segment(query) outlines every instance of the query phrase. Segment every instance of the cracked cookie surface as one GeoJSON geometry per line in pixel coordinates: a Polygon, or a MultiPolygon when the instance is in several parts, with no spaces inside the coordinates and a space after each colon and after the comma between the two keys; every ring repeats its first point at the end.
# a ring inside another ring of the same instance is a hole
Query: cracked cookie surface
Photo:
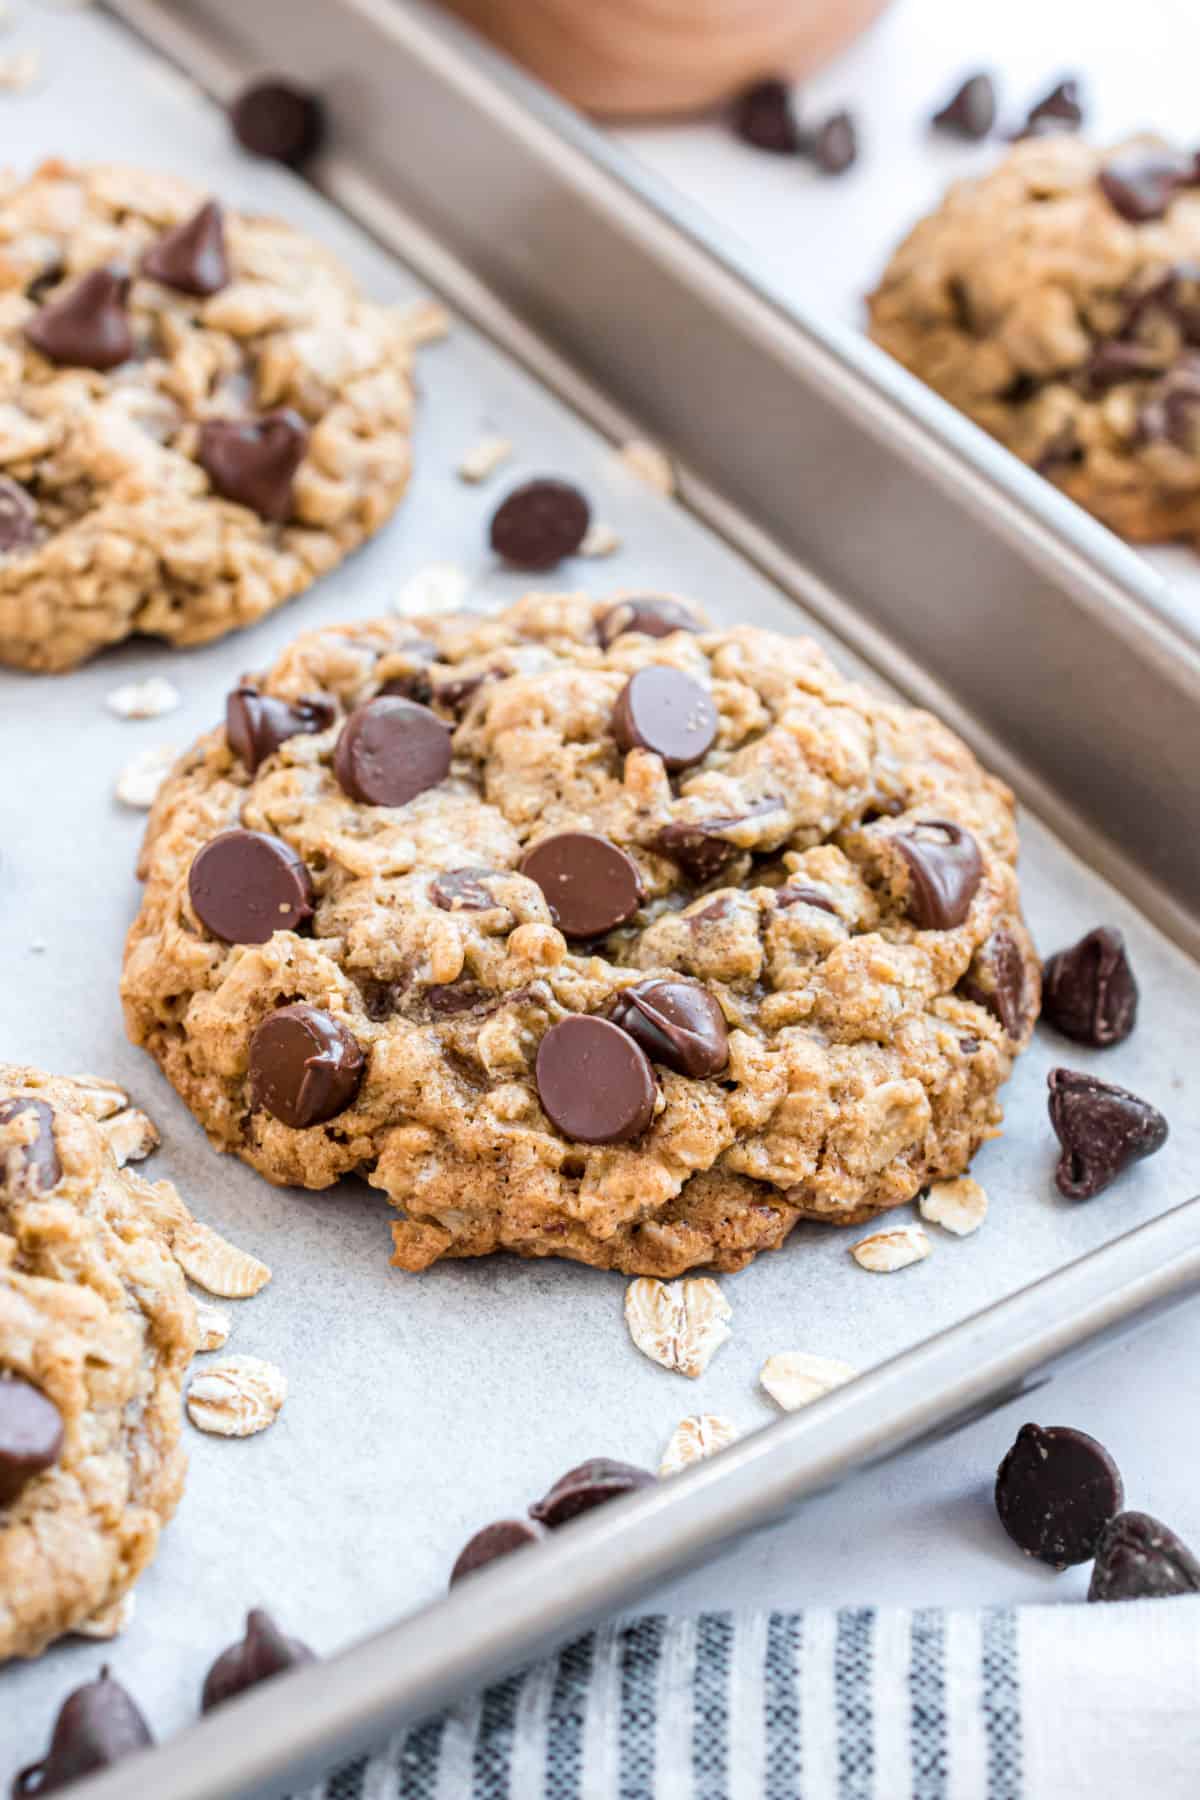
{"type": "Polygon", "coordinates": [[[871,336],[893,356],[1116,531],[1134,541],[1200,538],[1200,194],[1193,161],[1150,139],[1103,151],[1066,134],[1019,142],[990,173],[952,185],[938,209],[919,223],[895,252],[869,304],[871,336]]]}
{"type": "Polygon", "coordinates": [[[115,166],[73,167],[49,161],[24,182],[0,177],[0,661],[37,670],[62,671],[136,632],[194,645],[249,624],[306,588],[379,528],[400,500],[409,474],[411,350],[398,311],[366,301],[337,259],[287,223],[215,207],[203,190],[177,178],[115,166]]]}
{"type": "Polygon", "coordinates": [[[533,594],[501,614],[381,621],[303,635],[264,677],[230,698],[229,724],[197,742],[159,794],[143,847],[144,902],[128,937],[122,989],[128,1032],[157,1059],[218,1148],[236,1153],[273,1181],[320,1188],[359,1172],[396,1205],[395,1261],[405,1269],[501,1249],[662,1276],[705,1265],[729,1271],[782,1242],[799,1218],[859,1222],[962,1170],[1000,1120],[997,1092],[1033,1028],[1039,968],[1020,913],[1012,797],[941,723],[844,680],[812,642],[747,627],[658,631],[689,617],[680,602],[533,594]],[[372,803],[349,790],[388,771],[387,755],[360,762],[369,722],[380,730],[398,709],[415,733],[397,767],[406,776],[422,757],[424,788],[402,804],[372,803]],[[664,691],[683,688],[696,702],[685,714],[655,711],[664,691]],[[583,889],[558,884],[584,833],[583,889]],[[285,930],[248,911],[246,896],[288,910],[285,930]],[[453,737],[443,775],[430,718],[453,737]],[[574,1094],[564,1071],[585,1070],[574,1094]]]}

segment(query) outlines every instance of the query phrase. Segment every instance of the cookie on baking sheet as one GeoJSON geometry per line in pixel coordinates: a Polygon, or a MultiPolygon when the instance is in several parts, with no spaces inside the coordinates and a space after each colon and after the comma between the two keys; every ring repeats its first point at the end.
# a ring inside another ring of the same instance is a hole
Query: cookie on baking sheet
{"type": "Polygon", "coordinates": [[[111,1617],[156,1550],[159,1534],[181,1496],[186,1461],[181,1445],[181,1385],[195,1346],[195,1310],[161,1222],[188,1216],[169,1183],[149,1184],[121,1164],[127,1156],[147,1154],[157,1140],[153,1128],[113,1084],[88,1078],[54,1078],[26,1068],[0,1065],[0,1658],[37,1655],[55,1638],[96,1621],[111,1617]]]}
{"type": "Polygon", "coordinates": [[[1019,910],[1012,797],[937,720],[845,681],[812,642],[747,627],[713,630],[674,598],[531,595],[501,614],[379,621],[303,635],[267,674],[230,694],[226,722],[187,752],[155,803],[140,861],[146,894],[128,939],[122,989],[129,1034],[155,1057],[219,1148],[236,1153],[273,1181],[319,1188],[358,1171],[397,1205],[396,1260],[405,1269],[501,1249],[662,1276],[703,1264],[731,1270],[781,1243],[799,1217],[859,1222],[962,1170],[1001,1118],[996,1095],[1037,1014],[1040,971],[1019,910]]]}
{"type": "Polygon", "coordinates": [[[25,182],[0,181],[0,661],[37,670],[63,671],[136,632],[194,645],[247,625],[306,588],[380,527],[402,496],[410,471],[411,351],[397,311],[365,301],[339,261],[278,219],[238,213],[184,180],[115,166],[72,167],[48,161],[25,182]]]}
{"type": "Polygon", "coordinates": [[[1015,144],[989,174],[957,183],[897,249],[869,303],[871,334],[880,345],[1107,524],[1133,541],[1200,538],[1200,197],[1195,159],[1148,138],[1105,151],[1062,133],[1015,144]]]}

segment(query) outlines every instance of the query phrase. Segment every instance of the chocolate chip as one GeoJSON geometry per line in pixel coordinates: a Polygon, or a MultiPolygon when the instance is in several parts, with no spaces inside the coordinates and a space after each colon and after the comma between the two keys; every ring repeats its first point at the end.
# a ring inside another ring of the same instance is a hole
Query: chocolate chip
{"type": "Polygon", "coordinates": [[[702,1078],[717,1075],[728,1063],[728,1040],[724,1015],[715,997],[698,982],[682,979],[653,978],[621,991],[608,1013],[611,1020],[637,1042],[648,1057],[687,1077],[702,1078]]]}
{"type": "Polygon", "coordinates": [[[654,848],[678,865],[692,881],[701,884],[711,880],[745,852],[723,835],[754,817],[783,811],[778,801],[770,800],[751,804],[743,814],[696,821],[676,821],[660,829],[653,840],[654,848]]]}
{"type": "Polygon", "coordinates": [[[1152,339],[1159,335],[1159,322],[1164,315],[1175,324],[1186,343],[1200,345],[1200,264],[1181,262],[1170,266],[1147,286],[1132,294],[1121,328],[1121,336],[1138,338],[1148,330],[1152,339]]]}
{"type": "Polygon", "coordinates": [[[997,107],[994,82],[987,72],[980,72],[966,78],[945,105],[933,115],[932,124],[935,128],[959,137],[974,140],[985,139],[995,123],[997,107]]]}
{"type": "Polygon", "coordinates": [[[909,868],[910,878],[905,914],[921,930],[947,930],[961,925],[968,915],[971,901],[982,878],[983,865],[977,842],[969,832],[949,821],[923,820],[894,840],[909,868]]]}
{"type": "Polygon", "coordinates": [[[1051,1070],[1048,1077],[1050,1121],[1063,1150],[1056,1171],[1056,1185],[1066,1198],[1081,1200],[1090,1199],[1105,1190],[1129,1165],[1160,1151],[1168,1136],[1168,1122],[1152,1105],[1125,1089],[1061,1067],[1051,1070]]]}
{"type": "Polygon", "coordinates": [[[825,174],[841,175],[857,161],[858,149],[856,127],[851,113],[843,110],[835,113],[825,120],[805,142],[803,147],[825,174]]]}
{"type": "Polygon", "coordinates": [[[54,363],[107,371],[127,361],[133,352],[133,335],[126,307],[130,284],[127,274],[103,267],[94,269],[71,287],[64,296],[43,306],[26,325],[25,336],[35,348],[54,363]]]}
{"type": "Polygon", "coordinates": [[[825,893],[809,885],[788,883],[776,890],[774,896],[775,909],[784,910],[796,905],[804,904],[816,907],[840,918],[836,905],[825,893]]]}
{"type": "Polygon", "coordinates": [[[777,154],[796,154],[801,146],[801,135],[793,106],[791,91],[787,83],[777,78],[768,78],[755,83],[739,96],[733,109],[733,126],[736,134],[741,140],[758,149],[777,154]]]}
{"type": "Polygon", "coordinates": [[[195,297],[209,297],[224,288],[231,279],[225,241],[223,212],[216,200],[209,200],[191,217],[172,228],[152,245],[142,259],[142,274],[174,289],[195,297]]]}
{"type": "Polygon", "coordinates": [[[534,571],[548,570],[578,550],[590,524],[590,508],[585,498],[574,485],[558,480],[546,478],[533,480],[512,491],[499,506],[492,519],[490,530],[491,547],[506,561],[519,568],[534,571]]]}
{"type": "MultiPolygon", "coordinates": [[[[61,1178],[62,1170],[56,1147],[53,1125],[54,1115],[52,1107],[44,1101],[31,1097],[22,1097],[0,1102],[0,1126],[24,1114],[33,1114],[36,1120],[36,1128],[31,1140],[21,1145],[19,1153],[20,1159],[19,1180],[22,1190],[45,1193],[54,1188],[61,1178]]],[[[0,1192],[7,1183],[5,1166],[0,1162],[0,1192]]]]}
{"type": "Polygon", "coordinates": [[[188,877],[189,896],[196,915],[212,935],[229,944],[267,943],[277,930],[295,930],[313,916],[314,902],[312,882],[307,866],[297,852],[282,840],[264,833],[236,827],[214,836],[193,858],[188,877]]]}
{"type": "Polygon", "coordinates": [[[1169,379],[1161,398],[1163,428],[1161,436],[1190,456],[1200,455],[1200,387],[1186,382],[1169,379]]]}
{"type": "Polygon", "coordinates": [[[655,1484],[656,1476],[646,1470],[615,1460],[597,1458],[586,1461],[557,1480],[544,1497],[529,1508],[530,1517],[551,1529],[555,1529],[597,1506],[655,1484]]]}
{"type": "Polygon", "coordinates": [[[665,596],[636,596],[618,601],[602,613],[596,629],[602,646],[607,648],[624,633],[634,633],[655,638],[664,638],[679,630],[695,634],[701,628],[694,614],[680,602],[665,596]]]}
{"type": "Polygon", "coordinates": [[[267,1015],[254,1032],[248,1053],[252,1102],[292,1129],[303,1129],[325,1122],[346,1109],[356,1096],[364,1072],[364,1057],[356,1040],[340,1022],[318,1008],[302,1002],[282,1007],[267,1015]]]}
{"type": "Polygon", "coordinates": [[[626,683],[613,709],[612,728],[617,744],[624,753],[639,748],[658,754],[667,770],[678,771],[701,760],[714,743],[719,723],[717,711],[707,690],[689,675],[670,667],[653,665],[636,671],[626,683]]]}
{"type": "Polygon", "coordinates": [[[253,684],[243,683],[229,694],[226,705],[226,736],[230,747],[251,775],[289,738],[302,734],[317,734],[328,728],[337,714],[335,704],[320,697],[303,697],[295,703],[261,693],[253,684]]]}
{"type": "Polygon", "coordinates": [[[502,679],[503,671],[493,668],[434,683],[432,697],[436,704],[454,713],[456,719],[464,713],[469,703],[483,686],[502,679]]]}
{"type": "Polygon", "coordinates": [[[300,1641],[285,1635],[265,1611],[256,1608],[247,1614],[245,1636],[221,1654],[212,1665],[204,1681],[201,1704],[204,1714],[253,1687],[291,1669],[316,1660],[312,1651],[300,1641]]]}
{"type": "Polygon", "coordinates": [[[625,852],[597,833],[570,831],[545,837],[524,853],[518,871],[538,884],[546,898],[555,923],[566,937],[583,940],[601,937],[634,916],[644,896],[639,867],[625,852]]]}
{"type": "Polygon", "coordinates": [[[1119,339],[1099,341],[1091,353],[1083,371],[1083,382],[1090,391],[1100,393],[1130,380],[1152,377],[1161,372],[1162,359],[1149,345],[1119,339]]]}
{"type": "Polygon", "coordinates": [[[648,1057],[630,1035],[608,1020],[592,1015],[570,1015],[551,1028],[542,1039],[536,1062],[536,1081],[543,1109],[563,1135],[578,1142],[605,1144],[631,1141],[644,1133],[653,1116],[658,1091],[648,1057]]]}
{"type": "Polygon", "coordinates": [[[450,1576],[450,1586],[479,1569],[513,1552],[538,1542],[545,1534],[538,1525],[522,1519],[507,1519],[488,1525],[472,1537],[457,1558],[450,1576]]]}
{"type": "Polygon", "coordinates": [[[451,735],[444,722],[427,707],[397,696],[378,696],[356,708],[344,724],[334,752],[333,769],[339,784],[351,798],[370,805],[397,807],[405,805],[421,793],[441,783],[451,765],[451,735]]]}
{"type": "Polygon", "coordinates": [[[217,495],[247,507],[269,522],[281,523],[291,516],[294,500],[293,479],[308,449],[308,427],[293,408],[283,408],[254,419],[207,419],[201,424],[197,457],[217,495]]]}
{"type": "Polygon", "coordinates": [[[36,505],[26,488],[9,476],[0,476],[0,554],[27,548],[35,540],[38,515],[36,505]]]}
{"type": "Polygon", "coordinates": [[[133,1697],[103,1669],[98,1679],[73,1691],[64,1703],[57,1718],[46,1758],[19,1773],[13,1787],[14,1797],[42,1795],[59,1790],[100,1769],[110,1766],[155,1742],[133,1697]]]}
{"type": "Polygon", "coordinates": [[[416,639],[398,646],[397,653],[410,659],[419,666],[409,671],[390,677],[378,690],[381,696],[400,696],[427,705],[433,699],[433,686],[428,665],[437,658],[438,647],[429,640],[416,639]]]}
{"type": "Polygon", "coordinates": [[[463,982],[435,984],[425,989],[425,998],[432,1012],[442,1016],[449,1016],[476,1009],[488,1002],[488,995],[476,985],[463,982]]]}
{"type": "Polygon", "coordinates": [[[435,878],[430,887],[430,896],[436,906],[448,911],[481,911],[495,908],[498,904],[483,883],[486,878],[495,874],[495,870],[479,867],[469,867],[443,873],[435,878]]]}
{"type": "Polygon", "coordinates": [[[0,1509],[12,1504],[32,1478],[56,1463],[61,1452],[64,1435],[62,1417],[57,1407],[35,1386],[21,1377],[0,1372],[0,1509]]]}
{"type": "Polygon", "coordinates": [[[231,123],[237,141],[251,154],[295,166],[315,152],[324,136],[324,113],[319,99],[310,92],[284,80],[268,79],[250,84],[237,95],[230,108],[231,123]]]}
{"type": "Polygon", "coordinates": [[[994,1500],[1004,1530],[1023,1551],[1059,1569],[1088,1560],[1095,1554],[1103,1530],[1123,1504],[1124,1492],[1120,1472],[1105,1447],[1087,1434],[1069,1427],[1043,1427],[1026,1423],[998,1468],[994,1500]]]}
{"type": "Polygon", "coordinates": [[[1019,1041],[1025,1030],[1030,1007],[1024,958],[1016,941],[1006,927],[1000,925],[978,950],[967,975],[959,986],[964,998],[987,1009],[1000,1023],[1008,1037],[1019,1041]]]}
{"type": "Polygon", "coordinates": [[[1179,188],[1191,181],[1194,173],[1192,159],[1164,148],[1142,147],[1125,150],[1112,157],[1099,171],[1098,183],[1107,200],[1120,217],[1130,222],[1139,223],[1163,218],[1179,188]]]}
{"type": "Polygon", "coordinates": [[[1030,109],[1024,126],[1017,136],[1024,137],[1044,135],[1056,131],[1072,131],[1081,128],[1084,117],[1080,83],[1075,78],[1066,78],[1049,91],[1047,95],[1030,109]]]}
{"type": "Polygon", "coordinates": [[[1161,1598],[1200,1592],[1200,1562],[1171,1529],[1148,1514],[1128,1510],[1111,1519],[1100,1536],[1087,1598],[1091,1602],[1109,1602],[1143,1598],[1161,1598]]]}
{"type": "Polygon", "coordinates": [[[1054,1029],[1070,1039],[1097,1047],[1108,1047],[1124,1041],[1135,1027],[1139,991],[1127,956],[1121,931],[1101,926],[1087,933],[1073,946],[1050,956],[1044,966],[1042,1016],[1054,1029]]]}

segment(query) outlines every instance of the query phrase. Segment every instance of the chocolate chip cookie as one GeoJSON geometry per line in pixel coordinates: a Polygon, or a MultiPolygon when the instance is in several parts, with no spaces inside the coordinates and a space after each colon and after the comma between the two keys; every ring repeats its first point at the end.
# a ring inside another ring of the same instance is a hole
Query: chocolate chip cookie
{"type": "Polygon", "coordinates": [[[679,599],[640,594],[605,604],[574,595],[531,595],[501,614],[378,621],[303,635],[269,672],[229,694],[226,721],[184,756],[152,812],[140,864],[146,893],[127,945],[122,989],[129,1034],[155,1057],[220,1149],[235,1152],[273,1181],[323,1189],[353,1171],[384,1191],[399,1211],[394,1260],[405,1269],[501,1249],[668,1277],[702,1264],[729,1271],[782,1242],[799,1218],[859,1222],[962,1170],[1001,1120],[996,1094],[1029,1036],[1039,1002],[1039,967],[1020,914],[1012,797],[940,723],[844,680],[812,642],[747,627],[713,630],[679,599]]]}
{"type": "Polygon", "coordinates": [[[896,251],[868,307],[875,340],[1028,463],[1126,538],[1141,541],[1200,538],[1200,196],[1196,158],[1149,139],[1102,151],[1069,136],[1055,135],[1017,143],[989,174],[953,185],[937,211],[922,221],[896,251]]]}
{"type": "Polygon", "coordinates": [[[110,1082],[49,1077],[30,1069],[0,1065],[0,1659],[36,1655],[53,1640],[114,1609],[150,1560],[183,1489],[180,1388],[195,1345],[195,1309],[170,1246],[170,1229],[189,1218],[172,1187],[144,1182],[120,1162],[153,1146],[153,1130],[110,1082]]]}
{"type": "Polygon", "coordinates": [[[175,178],[113,166],[75,168],[49,161],[24,182],[0,184],[0,662],[57,672],[136,632],[193,645],[245,626],[306,588],[382,525],[403,494],[409,473],[410,351],[398,313],[364,300],[336,258],[281,221],[224,209],[218,198],[175,178]]]}

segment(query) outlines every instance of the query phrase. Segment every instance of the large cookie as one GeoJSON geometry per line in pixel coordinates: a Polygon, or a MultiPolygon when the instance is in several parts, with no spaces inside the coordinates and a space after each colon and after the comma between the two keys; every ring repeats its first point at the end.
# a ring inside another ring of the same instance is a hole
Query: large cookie
{"type": "Polygon", "coordinates": [[[1062,134],[1018,143],[989,174],[953,185],[938,210],[919,223],[897,250],[868,306],[874,339],[1027,462],[1124,536],[1138,541],[1200,537],[1200,186],[1190,185],[1197,164],[1152,141],[1105,152],[1062,134]]]}
{"type": "Polygon", "coordinates": [[[123,1164],[127,1157],[145,1155],[157,1140],[151,1125],[113,1084],[88,1078],[53,1078],[30,1069],[0,1064],[0,1658],[36,1655],[55,1638],[113,1612],[152,1556],[182,1491],[186,1460],[181,1445],[181,1385],[195,1346],[195,1309],[171,1247],[172,1232],[193,1222],[168,1183],[148,1184],[123,1164]]]}
{"type": "Polygon", "coordinates": [[[79,168],[50,161],[22,184],[0,182],[0,661],[40,670],[63,670],[135,632],[193,645],[246,625],[303,590],[382,525],[404,492],[409,472],[410,348],[397,312],[365,301],[337,259],[277,219],[226,211],[184,180],[113,166],[79,168]]]}
{"type": "Polygon", "coordinates": [[[230,696],[228,721],[183,757],[152,813],[141,861],[146,895],[128,940],[122,991],[130,1036],[153,1054],[219,1148],[235,1152],[273,1181],[320,1188],[358,1171],[397,1205],[396,1261],[405,1268],[502,1249],[666,1276],[703,1263],[730,1270],[781,1242],[799,1217],[860,1221],[963,1169],[1001,1119],[996,1097],[1038,1009],[1039,971],[1019,910],[1012,797],[938,721],[844,681],[812,642],[752,629],[704,630],[679,602],[532,595],[502,614],[369,623],[303,635],[264,678],[230,696]]]}

